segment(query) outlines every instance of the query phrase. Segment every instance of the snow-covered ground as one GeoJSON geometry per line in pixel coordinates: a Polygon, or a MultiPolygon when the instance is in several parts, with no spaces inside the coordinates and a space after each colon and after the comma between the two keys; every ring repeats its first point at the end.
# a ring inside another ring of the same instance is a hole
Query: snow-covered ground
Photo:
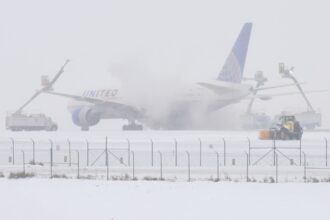
{"type": "Polygon", "coordinates": [[[147,220],[164,219],[181,220],[185,219],[194,220],[217,220],[221,219],[228,220],[240,220],[244,219],[253,220],[312,220],[330,220],[330,189],[329,184],[305,184],[301,183],[287,184],[234,183],[193,182],[189,183],[185,182],[145,182],[141,181],[131,182],[113,182],[86,180],[60,180],[32,179],[16,180],[0,179],[0,219],[9,220],[92,220],[129,220],[136,219],[147,220]]]}
{"type": "MultiPolygon", "coordinates": [[[[274,144],[270,141],[258,141],[257,132],[207,131],[147,131],[143,132],[75,132],[71,133],[63,132],[50,133],[46,132],[2,133],[0,140],[0,170],[7,178],[0,178],[0,219],[9,220],[91,220],[170,219],[174,220],[190,219],[258,220],[263,219],[272,220],[287,219],[308,220],[312,219],[323,220],[330,220],[330,183],[303,183],[304,167],[300,166],[299,141],[277,142],[279,166],[278,171],[280,184],[261,183],[265,177],[268,182],[275,178],[276,170],[273,164],[273,152],[257,163],[258,159],[267,153],[274,144]],[[135,175],[139,181],[106,181],[105,152],[105,136],[108,136],[109,164],[110,178],[126,175],[131,179],[133,175],[133,155],[128,152],[135,152],[135,175]],[[35,159],[38,165],[25,164],[26,172],[34,172],[37,176],[30,179],[8,179],[9,172],[19,172],[23,170],[23,154],[26,164],[33,159],[33,140],[35,144],[35,159]],[[249,152],[248,139],[252,146],[261,149],[251,149],[250,157],[249,177],[261,182],[246,184],[246,152],[249,152]],[[50,147],[53,143],[53,174],[66,175],[70,179],[50,179],[50,147]],[[160,177],[160,152],[162,156],[163,168],[162,176],[168,181],[141,181],[145,177],[160,177]],[[80,174],[83,178],[89,175],[99,180],[78,180],[77,151],[80,151],[80,174]],[[191,179],[200,181],[187,182],[188,175],[187,152],[191,154],[191,179]],[[217,178],[217,167],[219,167],[220,182],[208,181],[203,180],[217,178]],[[175,163],[175,145],[177,149],[177,167],[175,163]],[[217,166],[217,153],[219,153],[219,166],[217,166]],[[224,155],[226,149],[226,166],[224,155]],[[13,151],[12,139],[15,146],[13,151]]],[[[302,150],[307,156],[307,165],[326,168],[325,137],[330,136],[327,132],[304,133],[302,150]]],[[[330,178],[330,169],[324,169],[321,174],[319,170],[307,170],[307,177],[330,178]]]]}

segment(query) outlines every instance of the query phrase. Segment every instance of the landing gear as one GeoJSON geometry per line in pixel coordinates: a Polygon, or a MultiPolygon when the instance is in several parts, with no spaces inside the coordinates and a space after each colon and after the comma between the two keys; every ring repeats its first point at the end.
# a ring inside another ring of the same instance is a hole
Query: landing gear
{"type": "Polygon", "coordinates": [[[143,126],[135,123],[136,122],[131,122],[131,123],[127,125],[123,125],[122,130],[126,131],[129,130],[143,130],[143,126]]]}
{"type": "Polygon", "coordinates": [[[89,131],[89,127],[81,127],[81,130],[84,131],[89,131]]]}

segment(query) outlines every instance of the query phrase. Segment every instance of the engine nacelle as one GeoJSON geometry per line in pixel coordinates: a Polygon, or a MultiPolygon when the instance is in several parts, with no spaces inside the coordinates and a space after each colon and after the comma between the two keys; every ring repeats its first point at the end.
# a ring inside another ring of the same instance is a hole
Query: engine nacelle
{"type": "Polygon", "coordinates": [[[88,128],[88,127],[96,125],[100,121],[100,117],[98,113],[93,113],[92,108],[88,107],[83,107],[75,109],[72,114],[72,119],[75,125],[79,126],[83,128],[88,128]]]}

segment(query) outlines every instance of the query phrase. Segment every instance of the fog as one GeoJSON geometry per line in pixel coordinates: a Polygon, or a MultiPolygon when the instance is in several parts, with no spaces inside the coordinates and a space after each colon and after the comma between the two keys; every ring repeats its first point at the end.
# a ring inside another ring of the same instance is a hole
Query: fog
{"type": "MultiPolygon", "coordinates": [[[[160,118],[166,114],[172,100],[181,90],[185,90],[195,82],[215,79],[219,72],[244,22],[254,22],[244,75],[251,78],[257,70],[262,70],[269,79],[268,86],[291,82],[281,78],[278,72],[278,63],[282,62],[295,67],[295,75],[301,81],[306,83],[302,86],[307,90],[320,89],[330,89],[330,64],[328,54],[330,50],[329,10],[330,2],[321,0],[311,1],[285,0],[269,1],[238,1],[196,1],[178,0],[158,1],[152,0],[131,1],[69,1],[59,0],[55,2],[38,0],[18,1],[0,1],[0,99],[0,129],[4,131],[4,118],[7,111],[14,111],[28,99],[40,85],[40,75],[54,75],[67,58],[71,60],[62,76],[55,86],[55,90],[75,94],[86,89],[119,87],[122,94],[129,98],[131,102],[149,107],[152,114],[160,118]]],[[[61,130],[79,130],[71,121],[71,116],[67,110],[68,99],[42,94],[25,110],[33,112],[44,112],[58,122],[61,130]]],[[[276,114],[284,110],[297,111],[306,111],[306,106],[301,96],[279,97],[267,102],[257,101],[254,106],[254,111],[264,111],[269,114],[276,114]]],[[[221,127],[228,124],[236,125],[239,115],[246,111],[247,101],[224,108],[211,115],[207,123],[211,127],[221,127]]],[[[315,108],[323,112],[323,127],[330,127],[330,114],[329,93],[307,95],[315,108]]],[[[120,129],[121,120],[105,120],[93,129],[120,129]]],[[[295,91],[295,88],[284,88],[273,93],[295,91]]]]}

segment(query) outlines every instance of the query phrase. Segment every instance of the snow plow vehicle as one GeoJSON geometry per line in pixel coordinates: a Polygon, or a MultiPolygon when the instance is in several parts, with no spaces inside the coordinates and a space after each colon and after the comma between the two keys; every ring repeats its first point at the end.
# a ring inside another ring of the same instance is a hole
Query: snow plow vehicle
{"type": "Polygon", "coordinates": [[[259,133],[259,139],[264,140],[301,140],[303,132],[303,130],[300,124],[296,119],[294,115],[284,115],[279,118],[279,123],[267,130],[261,130],[259,133]]]}

